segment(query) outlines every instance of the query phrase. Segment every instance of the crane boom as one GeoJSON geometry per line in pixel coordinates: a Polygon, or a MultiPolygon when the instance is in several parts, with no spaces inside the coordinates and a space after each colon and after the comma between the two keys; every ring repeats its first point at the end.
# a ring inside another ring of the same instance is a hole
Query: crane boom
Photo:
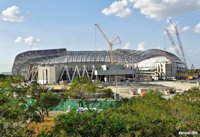
{"type": "Polygon", "coordinates": [[[182,55],[180,56],[182,60],[185,64],[188,69],[186,57],[184,51],[182,43],[180,37],[176,23],[173,22],[172,19],[168,18],[168,20],[173,27],[174,27],[176,35],[178,41],[178,45],[180,52],[178,52],[182,55]]]}
{"type": "Polygon", "coordinates": [[[103,31],[98,24],[95,24],[96,27],[99,31],[108,44],[109,45],[110,53],[110,63],[113,64],[114,64],[113,55],[113,50],[112,50],[114,43],[118,38],[119,42],[119,43],[116,44],[122,43],[121,42],[119,38],[120,37],[117,37],[111,41],[110,41],[103,31]]]}
{"type": "Polygon", "coordinates": [[[183,48],[182,44],[179,33],[177,27],[175,27],[177,39],[178,41],[180,50],[182,55],[182,59],[186,65],[187,68],[187,62],[183,48]]]}
{"type": "Polygon", "coordinates": [[[168,29],[166,28],[165,27],[165,31],[174,49],[176,53],[180,58],[181,56],[181,55],[177,47],[176,46],[176,45],[168,29]]]}
{"type": "Polygon", "coordinates": [[[98,29],[108,44],[112,43],[110,41],[103,31],[98,24],[95,24],[95,25],[98,29]]]}

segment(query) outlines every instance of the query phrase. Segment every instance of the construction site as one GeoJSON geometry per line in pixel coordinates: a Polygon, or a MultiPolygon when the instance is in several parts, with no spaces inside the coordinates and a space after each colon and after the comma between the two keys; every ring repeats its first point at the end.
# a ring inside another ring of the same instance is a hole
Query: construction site
{"type": "Polygon", "coordinates": [[[111,40],[107,37],[102,28],[98,24],[94,24],[96,28],[108,44],[110,51],[103,50],[89,51],[70,51],[64,48],[60,49],[36,50],[32,50],[21,53],[16,56],[13,66],[12,71],[13,75],[21,75],[25,77],[26,81],[35,82],[44,85],[69,84],[75,77],[86,76],[94,81],[99,81],[107,84],[111,86],[116,85],[121,82],[121,83],[126,82],[142,82],[149,81],[168,80],[175,81],[178,77],[179,72],[188,69],[188,64],[181,41],[177,27],[173,22],[173,21],[169,19],[169,22],[173,25],[178,43],[179,44],[175,43],[174,39],[171,33],[166,26],[164,30],[166,35],[171,43],[171,45],[175,51],[176,55],[167,51],[158,49],[151,49],[144,51],[140,50],[118,49],[113,50],[113,45],[121,43],[121,41],[118,36],[111,40]]]}

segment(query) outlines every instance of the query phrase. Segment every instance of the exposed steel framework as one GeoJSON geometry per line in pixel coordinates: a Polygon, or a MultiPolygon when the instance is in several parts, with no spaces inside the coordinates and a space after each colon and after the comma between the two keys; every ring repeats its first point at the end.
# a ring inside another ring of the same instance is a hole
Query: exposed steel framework
{"type": "MultiPolygon", "coordinates": [[[[67,65],[72,63],[78,65],[78,64],[87,65],[93,65],[97,64],[100,65],[107,64],[105,63],[110,64],[110,62],[109,51],[68,51],[65,49],[52,49],[48,50],[36,50],[24,52],[16,56],[15,60],[13,65],[12,72],[15,75],[23,74],[24,73],[28,73],[29,70],[31,70],[35,69],[34,66],[41,65],[57,65],[62,64],[67,65]]],[[[116,64],[120,64],[124,65],[129,64],[134,64],[151,58],[158,57],[163,57],[163,56],[170,60],[172,62],[183,65],[184,67],[184,62],[181,61],[178,57],[171,53],[162,50],[156,49],[152,49],[145,51],[131,50],[119,49],[115,49],[117,50],[113,50],[113,60],[116,64]]]]}

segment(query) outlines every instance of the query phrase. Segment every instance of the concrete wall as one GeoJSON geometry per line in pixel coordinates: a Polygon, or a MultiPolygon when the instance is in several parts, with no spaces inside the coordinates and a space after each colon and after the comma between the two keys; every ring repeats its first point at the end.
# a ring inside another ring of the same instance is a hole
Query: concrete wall
{"type": "Polygon", "coordinates": [[[176,64],[166,64],[166,78],[171,77],[176,77],[177,69],[176,64]]]}
{"type": "Polygon", "coordinates": [[[177,74],[177,65],[173,63],[157,63],[156,66],[156,70],[159,75],[161,79],[166,79],[174,77],[175,78],[177,74]]]}
{"type": "Polygon", "coordinates": [[[57,82],[57,76],[58,78],[57,73],[57,71],[56,66],[38,66],[38,78],[37,82],[40,84],[52,84],[57,82]]]}

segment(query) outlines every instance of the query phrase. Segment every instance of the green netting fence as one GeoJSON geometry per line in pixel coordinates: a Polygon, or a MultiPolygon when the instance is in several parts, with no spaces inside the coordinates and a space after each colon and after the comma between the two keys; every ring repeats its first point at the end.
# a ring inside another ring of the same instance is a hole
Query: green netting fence
{"type": "MultiPolygon", "coordinates": [[[[53,109],[53,110],[58,111],[66,111],[68,108],[76,110],[78,107],[78,103],[79,105],[78,101],[74,100],[65,100],[67,101],[62,101],[54,108],[53,109]]],[[[114,101],[100,101],[93,103],[93,102],[88,104],[90,108],[96,108],[97,110],[104,109],[102,110],[107,109],[108,109],[116,106],[116,102],[114,101]]],[[[83,105],[80,107],[86,108],[87,106],[83,101],[83,105]]]]}
{"type": "MultiPolygon", "coordinates": [[[[98,101],[94,103],[95,102],[89,102],[88,105],[87,106],[85,102],[83,102],[81,107],[86,108],[87,108],[87,107],[89,104],[89,108],[94,108],[98,110],[104,109],[103,110],[115,107],[117,106],[117,103],[114,101],[102,100],[104,101],[100,100],[102,101],[98,101]]],[[[64,100],[60,102],[56,107],[52,108],[51,109],[51,110],[56,111],[65,111],[69,109],[70,107],[70,110],[74,110],[78,109],[78,104],[79,104],[77,100],[64,100]]],[[[33,99],[30,98],[26,99],[26,100],[28,104],[32,104],[34,101],[33,99]]]]}

